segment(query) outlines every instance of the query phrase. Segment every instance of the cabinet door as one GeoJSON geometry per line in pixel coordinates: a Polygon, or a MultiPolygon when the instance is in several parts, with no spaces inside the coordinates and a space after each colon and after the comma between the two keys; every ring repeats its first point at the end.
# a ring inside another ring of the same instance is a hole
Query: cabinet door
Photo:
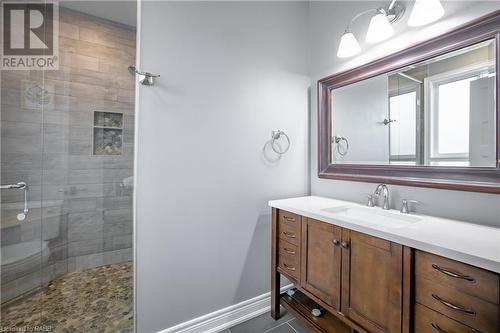
{"type": "Polygon", "coordinates": [[[341,228],[330,224],[308,218],[303,221],[302,238],[303,242],[302,263],[302,283],[303,288],[337,310],[340,310],[340,290],[341,268],[341,249],[339,245],[341,240],[341,228]]]}
{"type": "Polygon", "coordinates": [[[382,239],[343,229],[342,272],[342,312],[349,318],[372,333],[400,333],[402,318],[402,246],[382,239]]]}

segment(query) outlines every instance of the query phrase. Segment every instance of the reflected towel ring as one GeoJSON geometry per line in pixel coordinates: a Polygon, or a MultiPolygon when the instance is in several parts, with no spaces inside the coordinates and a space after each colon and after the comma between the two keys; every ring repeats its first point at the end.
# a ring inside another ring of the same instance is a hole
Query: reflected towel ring
{"type": "Polygon", "coordinates": [[[290,146],[290,140],[288,136],[284,131],[276,129],[272,131],[271,140],[271,147],[273,151],[280,155],[284,154],[289,150],[290,146]],[[287,142],[287,145],[285,149],[282,149],[280,145],[276,142],[282,137],[280,136],[284,136],[287,142]]]}
{"type": "Polygon", "coordinates": [[[332,140],[332,142],[336,143],[336,149],[339,154],[339,155],[343,156],[347,155],[347,154],[349,150],[349,143],[347,138],[346,137],[334,136],[332,140]],[[340,148],[341,146],[340,142],[343,141],[345,142],[345,148],[342,152],[340,148]]]}

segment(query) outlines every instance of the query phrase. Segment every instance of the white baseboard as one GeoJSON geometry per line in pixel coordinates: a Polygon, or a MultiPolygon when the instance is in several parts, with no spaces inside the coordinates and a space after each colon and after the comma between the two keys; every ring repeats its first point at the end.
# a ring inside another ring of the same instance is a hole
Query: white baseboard
{"type": "MultiPolygon", "coordinates": [[[[222,309],[177,325],[158,332],[159,333],[216,333],[258,316],[270,310],[270,293],[266,293],[256,297],[222,309]]],[[[281,288],[281,293],[293,287],[291,284],[281,288]]]]}

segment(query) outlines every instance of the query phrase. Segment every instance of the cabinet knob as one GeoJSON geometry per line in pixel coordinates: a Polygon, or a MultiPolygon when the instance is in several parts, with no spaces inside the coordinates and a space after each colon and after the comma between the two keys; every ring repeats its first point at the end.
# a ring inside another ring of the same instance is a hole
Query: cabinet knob
{"type": "Polygon", "coordinates": [[[344,241],[340,243],[341,247],[345,249],[347,249],[349,246],[350,245],[346,242],[344,241]]]}
{"type": "Polygon", "coordinates": [[[337,239],[333,239],[332,242],[334,246],[339,246],[340,244],[340,243],[337,239]]]}

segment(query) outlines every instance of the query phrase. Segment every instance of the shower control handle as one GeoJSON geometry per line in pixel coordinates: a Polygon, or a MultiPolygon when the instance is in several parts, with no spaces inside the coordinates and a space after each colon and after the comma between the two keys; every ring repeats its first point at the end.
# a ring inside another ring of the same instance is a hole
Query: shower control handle
{"type": "Polygon", "coordinates": [[[0,184],[0,189],[20,189],[24,190],[24,208],[22,212],[18,214],[17,213],[17,218],[20,222],[21,221],[25,220],[29,211],[28,204],[28,186],[26,182],[19,182],[15,184],[1,185],[0,184]]]}

